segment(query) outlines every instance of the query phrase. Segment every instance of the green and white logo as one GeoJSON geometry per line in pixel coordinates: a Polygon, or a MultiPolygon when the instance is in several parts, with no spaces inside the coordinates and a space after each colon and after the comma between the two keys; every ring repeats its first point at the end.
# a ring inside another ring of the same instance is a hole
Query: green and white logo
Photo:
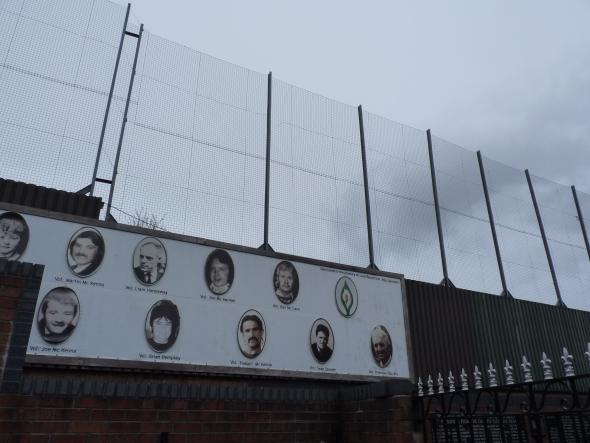
{"type": "Polygon", "coordinates": [[[356,312],[358,305],[358,294],[357,289],[353,281],[348,277],[341,277],[338,281],[335,287],[335,300],[338,311],[345,317],[351,317],[356,312]]]}

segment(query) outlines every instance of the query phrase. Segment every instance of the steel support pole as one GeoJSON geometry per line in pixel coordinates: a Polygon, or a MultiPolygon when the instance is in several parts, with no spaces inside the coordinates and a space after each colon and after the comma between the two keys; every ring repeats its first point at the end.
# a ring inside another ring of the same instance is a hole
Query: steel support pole
{"type": "Polygon", "coordinates": [[[271,160],[270,156],[271,144],[271,121],[272,99],[272,72],[269,72],[267,79],[267,114],[266,137],[266,150],[265,183],[265,194],[264,217],[264,241],[259,249],[270,251],[274,251],[273,250],[268,241],[269,233],[269,209],[270,187],[270,164],[271,160]]]}
{"type": "Polygon", "coordinates": [[[369,264],[368,268],[373,269],[378,269],[375,263],[374,257],[373,240],[372,229],[371,214],[369,194],[368,174],[367,169],[366,150],[364,133],[363,114],[362,107],[360,104],[358,108],[360,141],[361,145],[361,150],[363,174],[364,192],[365,197],[366,217],[369,254],[369,264]]]}
{"type": "Polygon", "coordinates": [[[126,101],[121,129],[120,132],[116,155],[111,181],[106,213],[105,220],[109,220],[111,213],[112,202],[118,171],[118,167],[123,139],[127,121],[128,112],[136,71],[138,57],[143,31],[143,25],[141,23],[137,41],[132,70],[126,101]]]}
{"type": "Polygon", "coordinates": [[[580,225],[582,232],[587,252],[590,260],[590,247],[587,233],[585,225],[584,220],[579,203],[576,190],[574,186],[571,186],[572,191],[580,225]]]}
{"type": "Polygon", "coordinates": [[[566,307],[562,299],[550,251],[547,239],[545,233],[543,224],[540,212],[536,198],[533,185],[530,176],[528,169],[525,172],[526,177],[537,219],[543,242],[549,266],[556,294],[558,299],[557,306],[561,306],[566,307]]]}
{"type": "Polygon", "coordinates": [[[131,4],[128,2],[124,23],[114,69],[104,117],[97,152],[93,174],[92,181],[90,187],[90,196],[94,195],[96,181],[104,139],[112,98],[116,81],[119,64],[123,45],[127,27],[131,4]]]}
{"type": "Polygon", "coordinates": [[[438,196],[437,187],[436,176],[434,164],[432,141],[430,128],[426,132],[427,136],[429,159],[434,202],[437,225],[439,244],[443,274],[443,280],[441,281],[441,285],[449,287],[454,287],[454,286],[449,278],[447,266],[445,249],[442,226],[438,196]]]}
{"type": "Polygon", "coordinates": [[[503,267],[495,225],[494,219],[485,173],[482,156],[480,151],[477,151],[477,156],[482,183],[487,209],[488,215],[497,261],[502,287],[502,295],[505,296],[512,297],[509,291],[508,291],[503,267]]]}

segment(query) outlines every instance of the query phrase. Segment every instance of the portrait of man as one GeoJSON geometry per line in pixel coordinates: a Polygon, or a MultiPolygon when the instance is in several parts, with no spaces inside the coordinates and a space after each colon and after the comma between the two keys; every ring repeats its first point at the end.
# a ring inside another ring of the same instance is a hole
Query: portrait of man
{"type": "Polygon", "coordinates": [[[154,351],[159,352],[163,352],[171,348],[174,344],[178,336],[180,325],[180,316],[177,306],[169,300],[160,300],[153,305],[148,312],[146,319],[145,331],[147,342],[154,351]]]}
{"type": "Polygon", "coordinates": [[[387,367],[390,363],[392,356],[392,342],[389,334],[386,328],[382,325],[378,325],[373,328],[371,335],[371,350],[376,364],[381,368],[387,367]]]}
{"type": "Polygon", "coordinates": [[[255,358],[261,353],[264,347],[265,339],[265,328],[263,319],[260,313],[254,310],[249,310],[243,314],[239,322],[238,333],[238,340],[241,352],[246,358],[255,358]]]}
{"type": "Polygon", "coordinates": [[[68,264],[71,270],[76,276],[84,278],[94,274],[102,262],[105,252],[105,245],[103,237],[96,229],[90,227],[86,227],[77,231],[71,238],[68,245],[67,254],[68,264]]]}
{"type": "Polygon", "coordinates": [[[27,246],[29,238],[29,229],[27,223],[20,214],[12,212],[6,212],[0,215],[0,259],[6,259],[10,261],[15,261],[20,259],[27,246]]]}
{"type": "Polygon", "coordinates": [[[317,319],[313,324],[310,333],[310,343],[312,352],[317,361],[322,364],[327,362],[332,357],[334,346],[334,340],[330,325],[325,319],[317,319]]]}
{"type": "Polygon", "coordinates": [[[205,277],[208,288],[214,295],[222,295],[228,292],[233,284],[234,274],[234,267],[233,262],[229,254],[225,250],[217,249],[210,253],[206,261],[205,268],[205,277]]]}
{"type": "Polygon", "coordinates": [[[163,276],[166,270],[167,258],[166,250],[161,242],[155,238],[145,238],[137,245],[134,252],[133,265],[134,274],[140,283],[144,285],[149,286],[156,284],[163,276]]]}
{"type": "Polygon", "coordinates": [[[46,342],[54,344],[64,342],[72,334],[78,323],[80,314],[79,301],[77,296],[72,289],[65,287],[57,287],[48,292],[42,300],[37,316],[37,324],[40,335],[46,342]]]}
{"type": "Polygon", "coordinates": [[[275,294],[280,302],[284,304],[290,304],[294,302],[297,297],[299,288],[299,281],[298,274],[293,264],[287,261],[281,261],[276,267],[274,272],[273,281],[275,292],[275,294]]]}

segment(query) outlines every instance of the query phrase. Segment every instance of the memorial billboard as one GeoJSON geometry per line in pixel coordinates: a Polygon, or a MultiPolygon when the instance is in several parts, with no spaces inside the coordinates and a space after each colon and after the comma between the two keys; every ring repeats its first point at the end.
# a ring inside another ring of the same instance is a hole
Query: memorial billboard
{"type": "Polygon", "coordinates": [[[26,362],[109,367],[177,370],[181,371],[356,380],[410,377],[403,279],[398,275],[262,251],[163,232],[31,210],[0,212],[0,254],[7,258],[45,265],[27,350],[26,362]]]}

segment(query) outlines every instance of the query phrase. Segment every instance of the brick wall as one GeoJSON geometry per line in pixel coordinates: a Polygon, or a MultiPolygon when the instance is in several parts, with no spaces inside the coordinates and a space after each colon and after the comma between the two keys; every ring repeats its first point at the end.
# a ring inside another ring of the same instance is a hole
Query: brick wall
{"type": "Polygon", "coordinates": [[[398,443],[421,442],[420,433],[414,432],[411,419],[412,398],[405,395],[409,386],[392,382],[358,385],[309,380],[286,380],[212,376],[189,374],[173,374],[24,365],[24,359],[43,267],[0,260],[0,442],[44,442],[48,443],[99,442],[187,442],[274,442],[387,442],[398,443]]]}
{"type": "Polygon", "coordinates": [[[342,441],[349,443],[379,443],[383,442],[412,443],[423,442],[422,434],[416,427],[417,422],[411,419],[414,415],[412,398],[407,396],[395,396],[386,398],[344,402],[342,406],[341,424],[343,437],[342,441]]]}

